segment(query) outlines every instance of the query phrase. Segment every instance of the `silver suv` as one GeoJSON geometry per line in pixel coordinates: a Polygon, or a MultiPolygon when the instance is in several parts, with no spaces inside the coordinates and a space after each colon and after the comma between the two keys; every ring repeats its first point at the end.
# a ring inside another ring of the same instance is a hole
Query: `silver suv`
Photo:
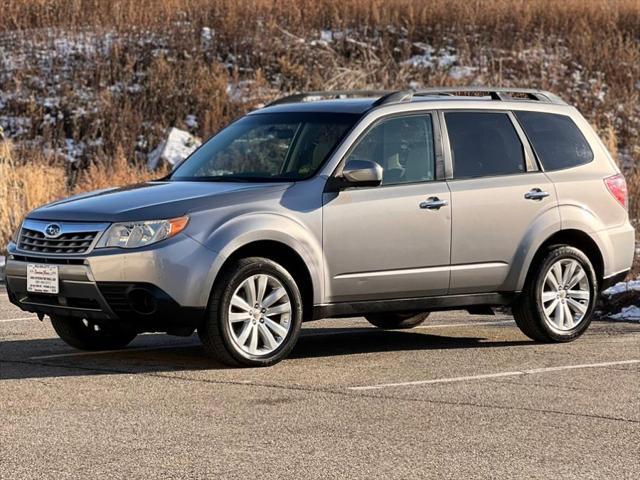
{"type": "Polygon", "coordinates": [[[463,309],[488,314],[493,306],[511,306],[518,326],[531,340],[562,343],[579,337],[589,326],[599,290],[626,275],[633,261],[634,231],[628,220],[626,183],[602,142],[578,111],[551,93],[525,89],[453,89],[387,92],[316,92],[286,97],[241,118],[210,139],[166,178],[140,185],[95,192],[48,204],[29,213],[8,247],[6,278],[10,300],[24,310],[50,316],[55,331],[72,347],[93,350],[124,348],[139,332],[157,331],[190,336],[196,328],[208,354],[229,365],[267,366],[289,355],[298,338],[303,321],[323,318],[363,316],[377,327],[389,329],[416,327],[434,310],[463,309]]]}

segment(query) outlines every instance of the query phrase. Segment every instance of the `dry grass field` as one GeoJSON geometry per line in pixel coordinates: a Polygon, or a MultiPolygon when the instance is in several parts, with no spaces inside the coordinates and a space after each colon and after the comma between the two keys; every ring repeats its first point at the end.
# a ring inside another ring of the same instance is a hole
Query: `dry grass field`
{"type": "Polygon", "coordinates": [[[175,126],[206,138],[228,121],[286,92],[311,89],[390,88],[469,84],[537,87],[551,90],[578,107],[601,134],[627,176],[631,191],[631,216],[640,216],[640,148],[637,141],[640,124],[640,3],[636,0],[485,0],[292,0],[284,3],[273,0],[111,0],[7,0],[0,9],[0,122],[5,140],[0,155],[0,245],[28,209],[45,201],[81,191],[155,176],[143,167],[147,153],[157,145],[167,128],[175,126]]]}

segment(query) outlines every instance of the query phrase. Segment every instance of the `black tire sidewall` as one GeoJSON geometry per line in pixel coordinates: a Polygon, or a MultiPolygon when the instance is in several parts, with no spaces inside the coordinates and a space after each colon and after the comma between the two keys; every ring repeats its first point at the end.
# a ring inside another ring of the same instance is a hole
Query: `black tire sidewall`
{"type": "Polygon", "coordinates": [[[227,351],[239,363],[246,366],[267,366],[278,362],[287,356],[294,347],[298,339],[302,323],[303,311],[302,297],[295,281],[288,271],[278,264],[268,259],[254,257],[247,259],[232,270],[224,285],[220,286],[222,290],[216,310],[216,323],[227,351]],[[268,355],[251,355],[239,349],[232,337],[228,320],[228,311],[232,296],[244,280],[255,274],[268,274],[274,276],[282,284],[286,291],[292,306],[290,331],[279,347],[268,355]]]}
{"type": "Polygon", "coordinates": [[[379,314],[370,314],[365,316],[368,322],[379,328],[386,329],[410,329],[420,325],[426,320],[430,312],[422,312],[416,313],[401,313],[379,314]]]}
{"type": "Polygon", "coordinates": [[[69,345],[78,349],[91,351],[119,349],[123,348],[127,345],[137,336],[137,332],[130,330],[125,330],[112,326],[108,328],[104,328],[98,332],[84,325],[82,318],[70,317],[51,316],[51,322],[53,327],[59,337],[69,345]]]}
{"type": "Polygon", "coordinates": [[[531,293],[533,296],[531,304],[535,306],[539,327],[551,340],[561,342],[570,341],[582,335],[590,325],[597,300],[597,292],[598,286],[595,272],[591,263],[584,253],[574,247],[564,246],[560,246],[550,250],[541,263],[532,286],[533,286],[531,293]],[[585,272],[589,283],[590,297],[588,308],[582,321],[574,328],[565,332],[554,329],[547,323],[541,299],[541,295],[544,284],[545,276],[553,264],[562,259],[572,259],[578,261],[585,272]]]}

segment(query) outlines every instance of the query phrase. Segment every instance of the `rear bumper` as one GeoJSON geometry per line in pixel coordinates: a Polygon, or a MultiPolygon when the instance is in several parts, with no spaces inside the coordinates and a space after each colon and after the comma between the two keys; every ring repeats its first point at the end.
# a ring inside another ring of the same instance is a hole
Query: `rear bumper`
{"type": "Polygon", "coordinates": [[[599,231],[592,235],[599,247],[603,257],[604,263],[604,274],[605,280],[625,274],[631,269],[633,263],[635,252],[635,231],[633,227],[629,222],[625,222],[625,224],[619,227],[599,231]]]}
{"type": "Polygon", "coordinates": [[[49,257],[28,255],[10,245],[6,263],[5,280],[10,301],[23,310],[40,314],[86,318],[98,321],[128,324],[142,331],[194,330],[204,318],[206,306],[201,299],[203,290],[208,288],[208,276],[215,254],[188,237],[166,242],[158,248],[132,252],[113,249],[84,257],[49,257]],[[58,265],[59,293],[54,295],[27,292],[27,267],[28,263],[45,263],[58,265]]]}

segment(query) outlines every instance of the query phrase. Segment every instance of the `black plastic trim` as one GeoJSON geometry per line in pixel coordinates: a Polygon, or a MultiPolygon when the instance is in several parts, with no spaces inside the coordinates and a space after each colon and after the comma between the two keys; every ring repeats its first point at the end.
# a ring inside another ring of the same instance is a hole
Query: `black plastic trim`
{"type": "Polygon", "coordinates": [[[492,293],[466,294],[411,298],[352,302],[344,302],[320,305],[314,305],[313,319],[347,317],[364,315],[370,313],[394,313],[416,311],[427,311],[461,309],[466,307],[483,305],[494,306],[506,306],[511,305],[520,292],[494,292],[492,293]]]}
{"type": "Polygon", "coordinates": [[[203,321],[205,314],[205,308],[189,307],[180,306],[173,298],[157,286],[148,283],[114,282],[98,282],[97,285],[103,298],[117,317],[122,321],[149,328],[156,328],[160,325],[166,326],[177,325],[188,325],[196,327],[203,321]],[[130,302],[130,296],[131,291],[145,291],[155,300],[155,308],[150,313],[143,313],[134,310],[130,302]]]}
{"type": "Polygon", "coordinates": [[[616,284],[616,283],[624,281],[631,269],[626,270],[618,273],[608,277],[602,279],[600,286],[599,284],[599,289],[602,291],[616,284]]]}
{"type": "Polygon", "coordinates": [[[124,325],[135,328],[138,332],[165,332],[179,334],[189,334],[205,320],[206,307],[185,307],[180,305],[164,291],[155,285],[144,283],[99,282],[99,283],[71,281],[62,281],[59,295],[35,294],[26,292],[26,279],[21,277],[9,277],[6,286],[9,301],[25,311],[52,316],[68,316],[124,325]],[[128,294],[135,289],[146,290],[155,301],[154,311],[148,314],[137,312],[130,307],[128,294]]]}

